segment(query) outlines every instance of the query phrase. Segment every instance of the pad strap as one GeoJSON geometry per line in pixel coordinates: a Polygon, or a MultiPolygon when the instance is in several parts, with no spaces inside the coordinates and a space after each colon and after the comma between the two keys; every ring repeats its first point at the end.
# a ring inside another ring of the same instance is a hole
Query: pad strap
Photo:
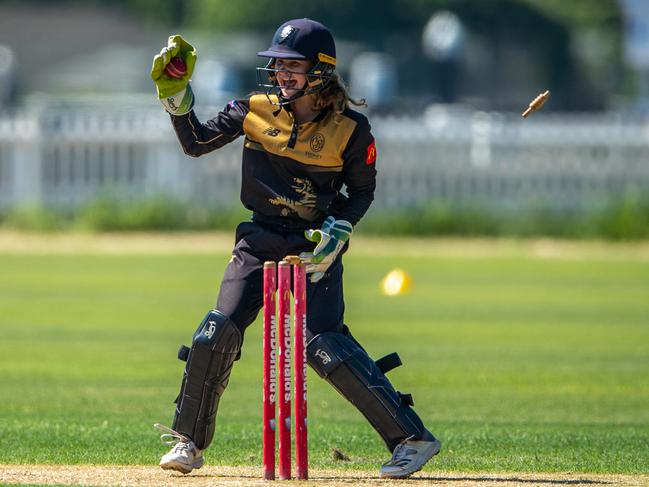
{"type": "Polygon", "coordinates": [[[402,362],[397,352],[392,353],[387,355],[377,360],[376,359],[376,364],[379,369],[385,374],[390,371],[402,365],[402,362]]]}
{"type": "Polygon", "coordinates": [[[189,355],[191,349],[185,345],[181,345],[181,346],[178,351],[178,359],[184,362],[187,362],[189,355]]]}

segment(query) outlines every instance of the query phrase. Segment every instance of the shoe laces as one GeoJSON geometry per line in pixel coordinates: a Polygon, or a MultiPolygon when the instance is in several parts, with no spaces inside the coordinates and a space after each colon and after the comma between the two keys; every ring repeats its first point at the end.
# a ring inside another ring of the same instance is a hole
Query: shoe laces
{"type": "Polygon", "coordinates": [[[403,459],[409,455],[417,451],[408,448],[408,443],[414,436],[410,436],[397,445],[394,450],[392,458],[387,462],[383,465],[390,465],[395,463],[403,459]]]}
{"type": "Polygon", "coordinates": [[[189,450],[189,444],[191,440],[186,436],[166,426],[159,423],[155,423],[153,427],[163,432],[160,436],[161,442],[166,445],[176,445],[176,449],[183,450],[189,450]]]}
{"type": "Polygon", "coordinates": [[[194,453],[188,442],[179,441],[179,442],[175,444],[174,448],[172,450],[173,453],[178,454],[187,454],[191,453],[192,454],[194,453]]]}

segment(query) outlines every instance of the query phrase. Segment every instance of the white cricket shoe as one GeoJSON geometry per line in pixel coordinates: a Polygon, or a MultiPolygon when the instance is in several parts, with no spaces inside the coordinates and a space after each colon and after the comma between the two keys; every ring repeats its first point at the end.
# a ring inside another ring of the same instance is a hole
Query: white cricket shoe
{"type": "Polygon", "coordinates": [[[434,456],[441,450],[441,442],[431,435],[432,440],[416,440],[406,439],[395,448],[391,460],[381,466],[380,477],[385,478],[406,478],[418,471],[434,456]]]}
{"type": "Polygon", "coordinates": [[[174,445],[170,451],[162,457],[159,463],[162,469],[179,471],[184,474],[188,474],[194,469],[198,469],[202,467],[204,463],[204,458],[201,450],[197,448],[193,441],[187,437],[157,422],[154,426],[158,429],[167,432],[161,436],[161,441],[166,444],[174,445]]]}

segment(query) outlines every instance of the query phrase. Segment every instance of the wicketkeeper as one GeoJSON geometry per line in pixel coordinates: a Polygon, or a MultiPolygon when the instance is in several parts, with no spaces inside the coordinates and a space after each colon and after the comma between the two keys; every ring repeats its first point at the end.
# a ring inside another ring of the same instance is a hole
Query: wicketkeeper
{"type": "Polygon", "coordinates": [[[236,228],[236,243],[222,281],[216,307],[209,311],[194,334],[191,347],[181,348],[180,358],[186,362],[171,429],[166,436],[177,443],[160,461],[162,468],[188,473],[204,464],[203,453],[213,439],[218,402],[227,385],[233,364],[239,358],[245,330],[256,318],[263,303],[263,261],[278,261],[290,254],[298,254],[307,261],[307,352],[309,365],[363,414],[386,444],[392,458],[380,468],[381,477],[409,477],[440,451],[441,443],[428,431],[414,410],[411,395],[398,393],[384,374],[401,363],[396,353],[374,362],[351,334],[344,322],[343,271],[342,258],[355,224],[363,217],[372,202],[376,184],[376,147],[367,118],[349,107],[364,104],[351,98],[336,71],[336,51],[333,36],[325,26],[308,18],[286,21],[276,32],[268,49],[257,54],[269,60],[264,68],[256,68],[260,91],[231,102],[213,118],[202,124],[193,111],[194,97],[189,83],[196,60],[196,50],[179,35],[171,36],[166,47],[154,58],[151,75],[185,154],[196,157],[217,149],[243,135],[241,201],[253,213],[250,221],[243,222],[236,228]],[[183,58],[188,72],[179,79],[164,74],[165,66],[176,56],[183,58]]]}

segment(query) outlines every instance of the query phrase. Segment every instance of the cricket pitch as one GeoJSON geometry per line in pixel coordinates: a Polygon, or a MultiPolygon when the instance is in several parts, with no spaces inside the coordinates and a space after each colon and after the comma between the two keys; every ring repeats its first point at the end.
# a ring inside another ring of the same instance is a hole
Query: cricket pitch
{"type": "MultiPolygon", "coordinates": [[[[205,467],[188,475],[164,471],[156,466],[146,466],[40,465],[0,465],[0,485],[73,485],[96,486],[147,486],[151,487],[176,486],[198,487],[219,485],[232,486],[268,486],[269,482],[261,479],[261,467],[229,467],[223,466],[205,467]]],[[[292,485],[322,484],[333,487],[354,485],[375,486],[403,485],[410,482],[417,486],[454,487],[500,486],[505,487],[557,485],[584,486],[649,486],[649,475],[616,475],[565,473],[476,473],[431,471],[427,469],[414,475],[408,480],[379,479],[376,472],[366,472],[311,469],[309,481],[291,481],[292,485]]]]}

